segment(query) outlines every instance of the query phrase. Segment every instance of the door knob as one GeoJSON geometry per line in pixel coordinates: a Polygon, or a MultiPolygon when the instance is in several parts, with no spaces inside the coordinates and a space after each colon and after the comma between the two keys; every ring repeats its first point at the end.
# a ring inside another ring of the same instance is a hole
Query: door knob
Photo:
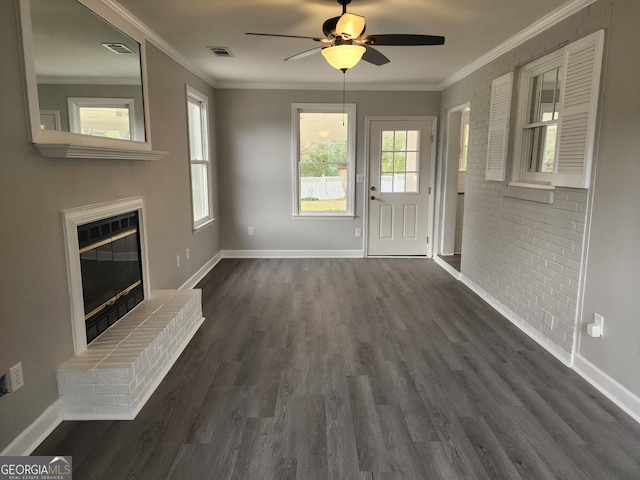
{"type": "Polygon", "coordinates": [[[373,195],[371,195],[370,198],[371,200],[375,200],[376,197],[373,195]]]}
{"type": "Polygon", "coordinates": [[[370,189],[371,191],[375,191],[376,189],[376,187],[375,186],[371,186],[370,189]]]}

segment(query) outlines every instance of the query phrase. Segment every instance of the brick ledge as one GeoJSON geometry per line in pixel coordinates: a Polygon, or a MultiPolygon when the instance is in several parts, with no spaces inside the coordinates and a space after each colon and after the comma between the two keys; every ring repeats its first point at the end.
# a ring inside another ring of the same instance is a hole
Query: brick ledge
{"type": "Polygon", "coordinates": [[[197,290],[161,290],[154,293],[88,346],[88,350],[63,363],[57,370],[58,387],[64,420],[94,420],[133,419],[157,387],[204,320],[202,314],[201,291],[197,290]]]}

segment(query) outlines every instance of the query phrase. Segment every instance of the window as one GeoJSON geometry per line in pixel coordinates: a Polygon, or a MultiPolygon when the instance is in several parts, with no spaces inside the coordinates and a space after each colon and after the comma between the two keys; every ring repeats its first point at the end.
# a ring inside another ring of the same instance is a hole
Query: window
{"type": "Polygon", "coordinates": [[[461,127],[460,144],[459,165],[458,172],[466,172],[467,170],[468,157],[469,141],[469,123],[470,111],[468,107],[463,110],[461,117],[461,127]]]}
{"type": "Polygon", "coordinates": [[[513,176],[513,181],[528,184],[589,188],[595,136],[595,128],[604,37],[604,31],[599,31],[522,67],[519,74],[518,104],[517,113],[513,176]]]}
{"type": "Polygon", "coordinates": [[[524,67],[520,73],[520,90],[519,95],[523,95],[526,100],[526,105],[522,104],[525,109],[521,114],[519,121],[520,147],[521,151],[520,156],[522,163],[520,177],[527,182],[551,183],[551,177],[554,171],[556,156],[556,149],[560,104],[560,94],[562,90],[562,67],[564,56],[562,51],[558,51],[524,67]]]}
{"type": "Polygon", "coordinates": [[[293,104],[294,130],[294,216],[353,216],[354,199],[355,129],[355,119],[356,109],[354,104],[293,104]]]}
{"type": "Polygon", "coordinates": [[[70,131],[87,135],[125,140],[138,140],[135,124],[134,100],[130,98],[87,98],[69,97],[67,101],[68,107],[70,131]]]}
{"type": "Polygon", "coordinates": [[[208,113],[208,98],[187,85],[188,126],[192,203],[193,226],[194,230],[204,226],[213,220],[212,195],[212,177],[209,144],[208,113]]]}

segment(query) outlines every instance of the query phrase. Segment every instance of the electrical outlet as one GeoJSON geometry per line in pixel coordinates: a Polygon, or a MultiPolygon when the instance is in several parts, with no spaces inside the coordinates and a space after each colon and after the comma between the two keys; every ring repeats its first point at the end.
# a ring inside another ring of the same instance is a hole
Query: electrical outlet
{"type": "Polygon", "coordinates": [[[176,261],[177,267],[180,267],[181,263],[181,260],[180,255],[177,255],[176,257],[176,261]]]}
{"type": "Polygon", "coordinates": [[[601,336],[603,334],[604,330],[604,319],[603,315],[596,313],[594,313],[594,323],[600,327],[601,336]]]}
{"type": "Polygon", "coordinates": [[[360,228],[356,228],[355,231],[355,237],[361,237],[362,235],[362,229],[360,228]]]}
{"type": "Polygon", "coordinates": [[[248,234],[249,236],[253,236],[254,234],[254,227],[250,226],[249,228],[248,226],[248,234]]]}
{"type": "Polygon", "coordinates": [[[10,388],[11,392],[14,392],[20,388],[24,385],[24,380],[21,362],[10,368],[9,374],[9,378],[10,388]]]}
{"type": "Polygon", "coordinates": [[[186,248],[185,253],[186,251],[186,260],[189,261],[190,259],[190,252],[189,248],[186,248]]]}

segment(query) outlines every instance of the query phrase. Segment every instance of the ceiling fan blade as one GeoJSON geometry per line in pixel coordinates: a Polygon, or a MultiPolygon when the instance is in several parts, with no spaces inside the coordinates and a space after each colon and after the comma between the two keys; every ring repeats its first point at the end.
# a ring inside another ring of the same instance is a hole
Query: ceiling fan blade
{"type": "Polygon", "coordinates": [[[383,65],[390,62],[390,61],[387,57],[377,50],[365,44],[364,46],[366,50],[363,55],[362,60],[366,61],[373,64],[377,66],[383,65]]]}
{"type": "Polygon", "coordinates": [[[429,45],[440,45],[444,44],[445,40],[443,36],[408,34],[383,34],[379,35],[366,35],[359,41],[368,45],[393,46],[406,46],[429,45]]]}
{"type": "Polygon", "coordinates": [[[296,60],[307,57],[319,52],[324,48],[327,48],[325,47],[317,47],[312,49],[311,49],[294,55],[286,58],[283,60],[286,61],[296,60]]]}
{"type": "Polygon", "coordinates": [[[307,36],[289,35],[281,34],[261,33],[247,32],[246,35],[263,36],[276,37],[293,38],[308,39],[313,40],[319,42],[328,43],[331,41],[327,38],[311,37],[307,36]]]}
{"type": "Polygon", "coordinates": [[[336,27],[341,17],[332,17],[334,18],[327,19],[323,24],[322,29],[324,34],[328,37],[334,36],[336,31],[336,27]]]}
{"type": "Polygon", "coordinates": [[[345,39],[356,38],[363,34],[365,29],[365,18],[362,16],[349,13],[344,13],[339,19],[336,25],[335,30],[336,35],[342,35],[345,39]]]}

